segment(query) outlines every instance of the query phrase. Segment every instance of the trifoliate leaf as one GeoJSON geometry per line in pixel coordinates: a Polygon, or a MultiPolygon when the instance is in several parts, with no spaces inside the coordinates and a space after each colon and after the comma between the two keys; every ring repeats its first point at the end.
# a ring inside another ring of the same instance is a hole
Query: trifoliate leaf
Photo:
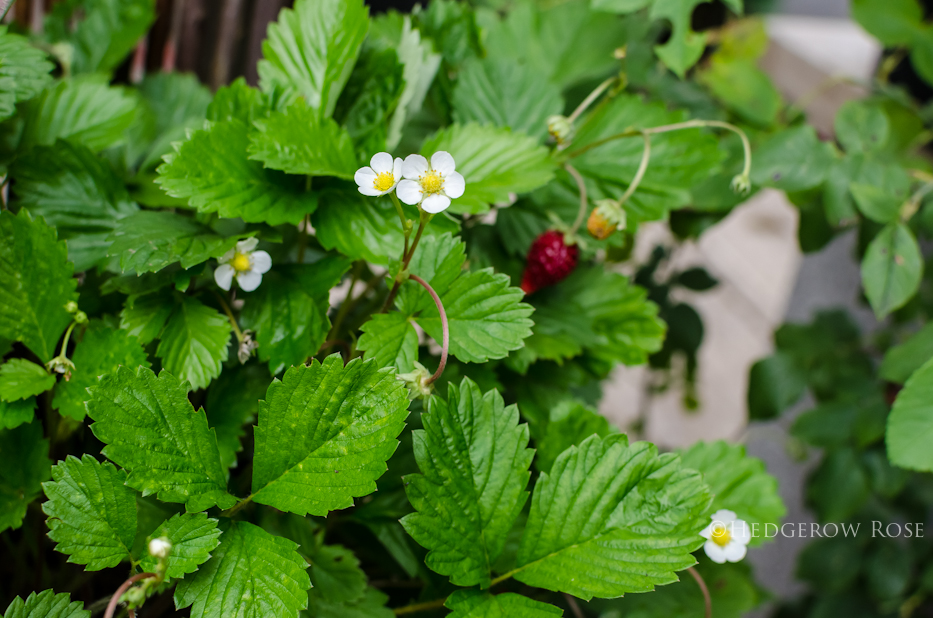
{"type": "Polygon", "coordinates": [[[362,334],[357,344],[357,348],[365,353],[364,358],[373,360],[381,367],[393,367],[400,373],[411,371],[417,358],[418,346],[418,336],[408,316],[402,313],[393,312],[385,314],[376,314],[360,327],[362,334]]]}
{"type": "MultiPolygon", "coordinates": [[[[264,275],[264,282],[247,300],[241,317],[242,327],[254,330],[259,347],[257,352],[260,359],[269,364],[270,374],[275,375],[294,365],[302,364],[308,357],[314,356],[325,341],[331,325],[327,315],[328,304],[326,293],[322,296],[311,296],[302,282],[296,268],[276,270],[264,275]]],[[[303,270],[314,270],[314,265],[298,267],[303,270]]]]}
{"type": "Polygon", "coordinates": [[[445,607],[452,609],[449,618],[544,618],[559,617],[563,615],[563,609],[513,593],[506,593],[494,595],[474,590],[457,590],[445,601],[445,607]]]}
{"type": "Polygon", "coordinates": [[[155,6],[151,0],[87,0],[81,3],[67,2],[55,4],[45,22],[45,29],[54,41],[71,44],[72,48],[71,69],[73,73],[109,72],[117,68],[147,32],[155,19],[155,6]]]}
{"type": "MultiPolygon", "coordinates": [[[[505,357],[509,352],[520,348],[524,339],[531,334],[533,307],[521,301],[525,294],[518,288],[510,287],[510,280],[507,275],[495,272],[490,268],[462,275],[440,296],[448,319],[450,334],[450,354],[464,362],[481,362],[505,357]]],[[[442,324],[436,307],[433,303],[416,318],[417,323],[438,342],[442,340],[442,324]]],[[[405,285],[418,285],[414,281],[405,285]]]]}
{"type": "Polygon", "coordinates": [[[430,39],[422,39],[420,29],[412,28],[410,16],[404,16],[401,30],[397,42],[393,40],[399,61],[404,65],[403,74],[404,88],[389,124],[386,140],[386,148],[391,151],[397,147],[402,136],[402,131],[407,121],[416,115],[421,109],[425,98],[441,63],[441,55],[435,52],[430,39]]]}
{"type": "MultiPolygon", "coordinates": [[[[218,520],[210,518],[204,513],[186,513],[175,515],[161,525],[148,536],[152,539],[167,537],[172,545],[167,561],[166,574],[168,578],[182,578],[187,574],[194,572],[211,557],[211,553],[220,543],[221,531],[217,528],[218,520]]],[[[159,562],[158,558],[148,555],[141,560],[140,568],[145,572],[154,572],[159,562]]]]}
{"type": "Polygon", "coordinates": [[[83,144],[93,151],[98,152],[122,142],[125,130],[130,126],[136,116],[138,103],[137,99],[122,88],[110,86],[106,78],[97,74],[62,81],[47,89],[23,106],[24,127],[20,147],[53,144],[59,138],[83,144]]]}
{"type": "Polygon", "coordinates": [[[878,370],[879,378],[900,384],[904,384],[911,375],[933,357],[933,323],[927,323],[926,325],[901,344],[893,346],[886,352],[882,363],[878,370]]]}
{"type": "Polygon", "coordinates": [[[902,306],[913,297],[919,287],[923,272],[923,259],[916,241],[912,233],[905,225],[898,223],[891,223],[881,230],[868,246],[861,265],[862,281],[865,292],[877,318],[882,319],[892,311],[902,306]]]}
{"type": "Polygon", "coordinates": [[[753,534],[751,545],[757,545],[764,537],[765,524],[779,525],[781,519],[787,512],[779,493],[777,479],[767,473],[764,463],[760,459],[746,455],[744,445],[731,445],[722,440],[714,442],[699,442],[681,453],[682,465],[700,472],[713,494],[713,501],[709,509],[710,515],[721,509],[729,509],[756,530],[762,530],[758,536],[753,534]]]}
{"type": "Polygon", "coordinates": [[[316,109],[321,119],[330,117],[345,83],[348,79],[368,28],[368,11],[361,0],[297,0],[294,9],[283,9],[279,14],[278,21],[269,25],[267,37],[262,46],[263,57],[258,66],[261,88],[268,92],[283,92],[292,97],[302,96],[311,107],[316,109]]]}
{"type": "Polygon", "coordinates": [[[376,589],[369,586],[361,598],[355,601],[347,602],[337,602],[315,597],[312,590],[312,594],[309,600],[309,605],[312,615],[316,618],[393,618],[395,615],[392,610],[386,607],[389,596],[376,589]]]}
{"type": "Polygon", "coordinates": [[[295,174],[314,176],[334,176],[347,179],[352,178],[358,166],[351,138],[345,129],[329,118],[319,119],[317,112],[302,99],[298,99],[284,111],[276,112],[254,122],[256,129],[250,133],[249,159],[263,162],[264,167],[295,174]]]}
{"type": "Polygon", "coordinates": [[[568,593],[587,600],[593,597],[614,598],[629,592],[646,592],[659,585],[677,581],[676,571],[685,569],[695,563],[691,553],[704,542],[698,534],[706,524],[706,512],[711,497],[698,472],[682,468],[678,458],[671,454],[658,455],[655,445],[643,442],[628,445],[624,434],[601,438],[594,436],[564,452],[553,465],[550,473],[542,473],[535,486],[530,511],[517,556],[515,579],[532,586],[568,593]]]}
{"type": "Polygon", "coordinates": [[[11,429],[0,430],[0,532],[10,528],[19,528],[26,514],[28,504],[39,495],[42,489],[41,483],[49,478],[51,462],[48,457],[49,443],[43,436],[42,423],[35,421],[11,429]]]}
{"type": "Polygon", "coordinates": [[[62,415],[82,422],[86,414],[84,402],[90,399],[87,389],[96,385],[99,376],[115,371],[118,366],[124,366],[134,370],[141,365],[146,367],[150,366],[146,353],[137,340],[123,330],[116,330],[98,323],[93,323],[92,327],[88,329],[76,347],[72,357],[75,367],[70,380],[62,382],[57,386],[52,404],[62,415]]]}
{"type": "Polygon", "coordinates": [[[2,89],[0,96],[0,121],[15,114],[15,104],[30,99],[41,91],[51,80],[50,72],[55,66],[47,60],[47,55],[44,51],[32,46],[27,38],[9,32],[9,26],[0,26],[0,82],[2,89]]]}
{"type": "Polygon", "coordinates": [[[367,580],[365,572],[359,567],[359,561],[351,551],[340,545],[321,546],[321,548],[311,557],[310,579],[313,587],[310,593],[312,604],[317,598],[334,603],[347,603],[361,600],[367,588],[367,580]]]}
{"type": "Polygon", "coordinates": [[[924,471],[933,471],[933,454],[928,446],[933,438],[933,413],[931,409],[933,377],[933,361],[928,361],[909,378],[897,397],[888,419],[886,441],[888,457],[893,464],[905,468],[924,471]]]}
{"type": "Polygon", "coordinates": [[[297,544],[284,538],[273,536],[257,526],[241,521],[229,521],[221,524],[222,533],[220,545],[212,552],[212,558],[198,569],[195,575],[179,582],[174,593],[176,608],[183,609],[192,605],[191,618],[207,618],[215,616],[254,616],[269,615],[298,617],[298,611],[307,607],[307,591],[311,585],[306,569],[306,561],[295,551],[297,544]]]}
{"type": "Polygon", "coordinates": [[[0,400],[11,402],[32,397],[48,390],[55,386],[56,381],[55,376],[51,374],[42,366],[25,359],[13,358],[0,366],[0,400]]]}
{"type": "Polygon", "coordinates": [[[226,316],[190,297],[185,296],[177,303],[162,332],[156,354],[161,359],[165,368],[177,376],[181,380],[189,382],[192,389],[204,388],[221,373],[223,361],[227,359],[229,342],[231,337],[231,326],[226,316]]]}
{"type": "Polygon", "coordinates": [[[176,262],[180,262],[182,267],[188,269],[209,259],[220,257],[246,236],[242,234],[228,237],[222,236],[191,218],[165,211],[143,211],[121,220],[108,240],[112,243],[108,249],[108,255],[120,258],[120,266],[123,272],[133,271],[139,274],[158,271],[176,262]]]}
{"type": "Polygon", "coordinates": [[[67,262],[66,244],[56,240],[56,231],[41,220],[34,220],[25,209],[15,216],[7,210],[0,213],[0,287],[5,297],[0,306],[0,336],[9,340],[22,342],[44,362],[48,362],[56,353],[56,346],[63,332],[71,321],[71,317],[64,307],[67,302],[78,300],[75,291],[77,282],[72,277],[72,267],[67,262]]]}
{"type": "Polygon", "coordinates": [[[83,609],[83,603],[77,601],[71,602],[69,593],[55,594],[53,590],[46,590],[38,593],[32,592],[25,601],[19,596],[15,597],[4,613],[2,618],[91,618],[91,613],[83,609]]]}
{"type": "Polygon", "coordinates": [[[269,383],[269,375],[265,368],[253,362],[239,367],[230,367],[224,370],[209,390],[205,404],[209,425],[216,433],[222,466],[226,469],[236,465],[237,455],[243,448],[241,441],[245,433],[245,426],[254,422],[257,414],[260,400],[264,395],[269,383]]]}
{"type": "Polygon", "coordinates": [[[86,565],[86,570],[94,571],[115,566],[126,559],[132,559],[131,552],[137,524],[135,492],[125,485],[127,473],[108,463],[101,463],[86,453],[81,460],[71,455],[51,468],[53,481],[42,484],[48,499],[43,505],[43,511],[48,517],[49,537],[57,543],[56,550],[69,556],[68,562],[86,565]]]}
{"type": "MultiPolygon", "coordinates": [[[[423,278],[440,295],[444,294],[459,275],[466,260],[466,246],[460,239],[449,234],[442,235],[422,238],[408,268],[409,272],[423,278]]],[[[404,313],[410,315],[436,305],[427,290],[418,284],[402,285],[396,298],[396,306],[404,313]]]]}
{"type": "Polygon", "coordinates": [[[456,170],[464,176],[466,187],[463,196],[452,201],[450,211],[456,213],[484,213],[492,203],[508,202],[510,193],[527,193],[548,183],[554,176],[555,164],[545,147],[539,144],[537,139],[501,128],[470,123],[465,125],[456,124],[442,130],[426,140],[421,149],[421,154],[429,158],[437,151],[448,151],[456,161],[456,170]]]}
{"type": "Polygon", "coordinates": [[[49,224],[57,227],[60,238],[68,240],[69,259],[74,262],[76,271],[86,271],[106,257],[109,244],[107,237],[121,219],[137,212],[139,208],[130,198],[122,178],[118,176],[107,162],[97,156],[87,147],[59,139],[54,145],[33,148],[15,162],[11,173],[16,179],[16,194],[19,205],[30,209],[31,214],[42,216],[49,224]]]}
{"type": "Polygon", "coordinates": [[[417,542],[430,550],[424,564],[440,574],[450,576],[451,582],[459,586],[490,586],[492,567],[501,554],[509,531],[527,499],[526,487],[530,476],[529,467],[535,451],[527,448],[529,436],[527,425],[518,425],[519,415],[516,405],[506,407],[497,390],[483,394],[474,382],[465,378],[458,389],[452,386],[448,392],[448,403],[435,396],[428,401],[427,411],[421,415],[425,430],[414,432],[414,451],[421,473],[405,476],[405,490],[416,512],[401,519],[406,530],[417,542]]]}
{"type": "Polygon", "coordinates": [[[207,109],[207,119],[211,121],[222,121],[236,119],[247,126],[252,126],[254,120],[266,116],[270,110],[270,103],[266,95],[261,91],[248,85],[243,77],[239,77],[231,83],[217,90],[207,109]]]}
{"type": "Polygon", "coordinates": [[[549,116],[562,113],[564,107],[559,88],[555,85],[544,80],[530,66],[519,64],[504,58],[489,56],[485,59],[468,62],[459,73],[453,96],[453,113],[455,121],[463,125],[473,121],[503,127],[541,139],[548,135],[547,121],[549,116]]]}
{"type": "Polygon", "coordinates": [[[317,199],[314,194],[306,193],[304,181],[277,171],[264,169],[261,163],[249,160],[247,153],[249,142],[247,125],[237,118],[218,122],[205,122],[205,128],[192,133],[188,140],[174,145],[177,152],[164,156],[165,163],[158,168],[159,177],[155,181],[172,197],[187,199],[190,206],[197,208],[201,212],[215,212],[226,218],[241,218],[248,222],[263,222],[273,225],[285,223],[298,223],[306,214],[314,211],[317,199]]]}
{"type": "Polygon", "coordinates": [[[788,191],[801,191],[819,186],[825,178],[834,160],[831,145],[820,141],[814,129],[808,125],[802,125],[798,127],[780,131],[771,136],[755,149],[751,178],[754,185],[766,186],[788,191]]]}
{"type": "Polygon", "coordinates": [[[13,429],[25,423],[31,422],[35,415],[36,405],[36,400],[33,396],[24,400],[19,400],[12,402],[8,402],[0,400],[0,430],[5,429],[13,429]]]}
{"type": "Polygon", "coordinates": [[[535,466],[539,471],[548,472],[560,454],[571,446],[581,444],[584,440],[592,435],[604,437],[614,432],[605,417],[580,402],[572,400],[566,400],[558,403],[551,409],[549,418],[540,439],[536,439],[536,449],[535,466]]]}
{"type": "Polygon", "coordinates": [[[666,326],[658,317],[658,306],[647,299],[647,292],[642,288],[629,282],[628,278],[596,268],[578,268],[571,276],[554,288],[552,293],[558,298],[570,298],[581,307],[584,313],[592,322],[597,338],[596,343],[587,347],[589,353],[607,363],[621,362],[628,365],[637,365],[646,362],[648,355],[659,350],[663,342],[666,326]]]}
{"type": "MultiPolygon", "coordinates": [[[[724,153],[711,130],[689,129],[659,134],[651,136],[651,159],[642,181],[625,205],[627,214],[640,222],[666,218],[667,211],[689,205],[692,201],[691,192],[695,185],[709,177],[716,169],[724,153]]],[[[574,151],[631,129],[649,128],[689,120],[684,111],[670,111],[660,102],[646,102],[636,95],[620,95],[593,110],[581,127],[569,149],[574,151]]],[[[581,174],[595,182],[594,195],[603,194],[616,200],[625,193],[636,174],[643,156],[644,140],[637,135],[609,141],[576,157],[573,164],[581,174]]],[[[564,175],[565,181],[573,183],[569,176],[564,175]]]]}
{"type": "MultiPolygon", "coordinates": [[[[318,240],[325,248],[337,251],[354,260],[360,259],[387,267],[390,259],[395,259],[402,254],[404,238],[396,209],[388,197],[376,198],[363,196],[356,192],[328,190],[321,195],[319,209],[311,216],[318,240]]],[[[424,232],[425,236],[436,235],[459,231],[458,221],[444,215],[438,215],[428,224],[424,232]]],[[[402,205],[407,219],[417,222],[419,218],[417,206],[402,205]]]]}
{"type": "Polygon", "coordinates": [[[174,302],[172,297],[158,293],[129,298],[121,314],[120,329],[128,331],[129,335],[136,337],[141,344],[145,345],[158,338],[166,322],[174,310],[174,302]]]}
{"type": "Polygon", "coordinates": [[[287,370],[282,381],[276,380],[270,385],[265,401],[260,403],[259,422],[255,430],[255,456],[253,464],[252,493],[256,502],[301,515],[326,515],[329,511],[352,506],[353,498],[369,494],[376,489],[375,481],[387,470],[386,462],[398,445],[396,438],[402,430],[407,413],[408,397],[402,383],[395,380],[394,371],[382,369],[376,362],[355,360],[344,366],[340,355],[333,354],[320,363],[315,360],[310,366],[300,365],[287,370]]]}
{"type": "Polygon", "coordinates": [[[87,404],[88,415],[95,421],[91,428],[95,436],[106,444],[101,452],[113,462],[130,471],[127,484],[147,495],[157,493],[161,501],[183,503],[189,512],[201,511],[216,505],[223,509],[230,508],[237,500],[226,491],[225,472],[221,465],[215,434],[209,429],[203,410],[195,410],[187,398],[188,385],[163,370],[158,379],[149,368],[140,367],[135,371],[120,366],[116,371],[101,378],[87,404]]]}

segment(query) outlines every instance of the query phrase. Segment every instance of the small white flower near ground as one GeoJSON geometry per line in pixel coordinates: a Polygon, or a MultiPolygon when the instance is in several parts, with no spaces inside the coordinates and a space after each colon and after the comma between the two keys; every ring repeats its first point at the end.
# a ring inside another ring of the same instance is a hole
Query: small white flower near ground
{"type": "Polygon", "coordinates": [[[465,188],[465,181],[462,175],[455,171],[455,161],[449,153],[440,150],[432,155],[430,162],[423,156],[415,154],[410,155],[405,159],[402,171],[404,178],[398,185],[397,194],[400,200],[410,205],[419,204],[424,211],[433,214],[444,211],[450,206],[451,200],[463,195],[465,188]]]}
{"type": "Polygon", "coordinates": [[[149,553],[151,556],[162,559],[166,558],[169,554],[172,548],[172,543],[167,537],[160,537],[150,540],[148,545],[149,553]]]}
{"type": "Polygon", "coordinates": [[[398,184],[402,177],[403,162],[401,158],[393,158],[389,153],[381,152],[374,155],[371,159],[370,166],[362,167],[355,173],[354,178],[360,193],[367,196],[382,196],[392,191],[398,184]]]}
{"type": "Polygon", "coordinates": [[[704,551],[711,560],[720,564],[727,562],[739,562],[745,557],[748,543],[752,540],[749,525],[743,520],[737,518],[735,513],[729,510],[723,509],[718,511],[711,516],[712,523],[699,534],[707,540],[704,546],[704,551]]]}
{"type": "Polygon", "coordinates": [[[237,243],[236,247],[225,254],[218,260],[219,265],[214,272],[215,283],[224,290],[229,290],[234,276],[240,288],[245,291],[254,291],[260,284],[264,273],[268,272],[271,267],[271,258],[267,252],[254,250],[258,243],[258,239],[250,238],[237,243]]]}

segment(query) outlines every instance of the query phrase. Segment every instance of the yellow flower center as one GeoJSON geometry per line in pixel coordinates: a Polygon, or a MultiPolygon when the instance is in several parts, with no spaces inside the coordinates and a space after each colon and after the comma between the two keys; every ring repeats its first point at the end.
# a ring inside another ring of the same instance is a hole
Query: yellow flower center
{"type": "Polygon", "coordinates": [[[381,192],[390,190],[394,184],[394,176],[392,172],[381,172],[374,178],[374,189],[381,192]]]}
{"type": "Polygon", "coordinates": [[[726,526],[720,524],[713,527],[710,537],[712,541],[721,547],[725,547],[731,541],[732,535],[726,526]]]}
{"type": "Polygon", "coordinates": [[[443,188],[444,182],[443,178],[440,175],[433,171],[429,171],[425,176],[419,178],[423,193],[432,194],[438,193],[443,188]]]}
{"type": "Polygon", "coordinates": [[[230,263],[236,272],[244,272],[250,270],[251,266],[251,262],[249,256],[246,254],[240,253],[236,253],[230,263]]]}

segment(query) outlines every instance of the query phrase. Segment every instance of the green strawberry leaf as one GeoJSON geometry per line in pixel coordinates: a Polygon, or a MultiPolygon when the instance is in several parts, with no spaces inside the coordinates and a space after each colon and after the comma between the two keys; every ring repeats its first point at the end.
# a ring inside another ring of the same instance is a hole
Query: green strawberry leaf
{"type": "Polygon", "coordinates": [[[655,445],[643,442],[629,444],[624,434],[601,438],[593,436],[564,452],[557,460],[549,473],[542,473],[535,486],[528,518],[518,551],[514,578],[531,586],[568,593],[586,600],[593,597],[614,598],[629,592],[647,592],[660,585],[677,581],[676,572],[696,563],[691,553],[704,543],[699,533],[706,524],[710,493],[697,472],[682,468],[678,458],[671,454],[658,455],[655,445]]]}
{"type": "Polygon", "coordinates": [[[527,425],[518,425],[519,415],[516,405],[506,407],[497,390],[483,394],[475,383],[465,377],[458,390],[454,385],[448,389],[448,403],[435,396],[428,401],[427,411],[421,415],[425,430],[414,432],[414,451],[421,473],[405,476],[405,490],[416,513],[406,515],[401,521],[407,532],[420,544],[430,550],[424,563],[431,569],[450,578],[451,582],[459,586],[490,586],[492,568],[503,551],[507,536],[528,497],[526,487],[530,476],[529,467],[535,451],[527,448],[529,436],[527,425]]]}
{"type": "MultiPolygon", "coordinates": [[[[168,538],[172,545],[167,561],[166,574],[168,578],[179,579],[190,573],[197,571],[199,566],[211,558],[211,553],[220,543],[221,531],[217,528],[218,520],[210,518],[204,513],[185,513],[175,515],[163,523],[149,535],[149,539],[168,538]]],[[[145,572],[155,572],[159,559],[147,554],[141,561],[140,568],[145,572]]]]}
{"type": "Polygon", "coordinates": [[[509,202],[509,195],[527,193],[544,185],[553,179],[556,165],[546,148],[538,143],[537,139],[521,133],[514,133],[507,129],[470,123],[465,125],[455,124],[439,131],[425,141],[421,148],[421,154],[429,158],[437,151],[448,151],[456,161],[456,171],[463,175],[466,185],[463,196],[452,201],[450,209],[452,213],[469,213],[474,214],[486,212],[492,203],[509,202]]]}
{"type": "Polygon", "coordinates": [[[38,593],[32,592],[25,601],[19,596],[15,597],[4,613],[2,618],[91,618],[91,613],[83,609],[83,603],[76,601],[70,601],[70,595],[66,593],[56,594],[51,590],[46,590],[38,593]]]}
{"type": "Polygon", "coordinates": [[[159,167],[156,182],[172,197],[186,199],[189,205],[203,212],[215,212],[226,218],[241,218],[248,222],[263,222],[273,225],[285,223],[297,223],[317,208],[316,195],[305,192],[305,183],[299,178],[289,177],[278,171],[264,169],[260,162],[248,160],[247,151],[249,144],[248,127],[239,118],[216,122],[206,121],[203,129],[193,132],[186,141],[174,144],[175,152],[164,156],[165,163],[159,167]]]}
{"type": "Polygon", "coordinates": [[[313,587],[310,594],[312,604],[318,599],[333,603],[351,603],[362,599],[367,589],[367,578],[365,573],[359,566],[359,561],[351,551],[340,545],[321,546],[317,552],[310,557],[311,566],[310,573],[311,582],[313,587]]]}
{"type": "Polygon", "coordinates": [[[108,463],[101,463],[86,453],[80,460],[72,455],[52,467],[52,481],[42,484],[48,499],[43,505],[43,510],[48,517],[49,537],[57,543],[56,550],[69,556],[69,562],[86,565],[86,570],[94,571],[115,566],[124,560],[132,560],[131,550],[137,527],[136,493],[126,485],[127,473],[108,463]]]}
{"type": "Polygon", "coordinates": [[[72,361],[75,367],[70,380],[61,382],[56,388],[52,405],[63,415],[82,422],[85,417],[85,401],[90,399],[87,389],[96,385],[99,376],[115,371],[118,366],[124,366],[134,370],[139,366],[150,367],[146,353],[137,341],[125,331],[112,329],[97,322],[92,322],[92,326],[85,333],[72,354],[72,361]]]}
{"type": "Polygon", "coordinates": [[[584,440],[592,435],[603,437],[616,432],[604,417],[594,410],[574,400],[566,400],[558,403],[552,408],[545,428],[541,433],[540,439],[536,436],[535,444],[536,448],[535,465],[540,472],[548,472],[561,453],[571,446],[580,445],[584,440]]]}
{"type": "Polygon", "coordinates": [[[933,454],[928,447],[933,436],[933,380],[933,361],[928,361],[909,378],[895,401],[887,422],[886,442],[888,456],[892,464],[905,468],[924,471],[933,471],[933,454]]]}
{"type": "Polygon", "coordinates": [[[20,341],[44,362],[48,362],[56,353],[55,348],[63,332],[71,321],[71,317],[64,307],[67,302],[78,300],[75,291],[77,282],[72,276],[72,267],[68,264],[66,243],[57,240],[55,229],[40,220],[34,220],[25,209],[15,216],[7,210],[0,213],[0,287],[4,292],[4,302],[0,304],[0,336],[11,341],[20,341]]]}
{"type": "Polygon", "coordinates": [[[417,334],[408,316],[397,312],[393,312],[385,314],[375,314],[359,328],[363,333],[357,343],[357,348],[365,353],[364,358],[373,360],[381,367],[393,367],[400,373],[411,371],[417,358],[419,343],[417,334]]]}
{"type": "Polygon", "coordinates": [[[298,99],[285,110],[273,112],[268,116],[253,122],[256,129],[250,133],[249,158],[262,162],[264,167],[295,174],[315,176],[334,176],[351,180],[358,166],[352,141],[349,133],[330,118],[319,119],[318,114],[302,99],[298,99]]]}
{"type": "Polygon", "coordinates": [[[913,334],[905,341],[888,349],[878,371],[879,377],[888,381],[900,384],[904,384],[911,375],[933,357],[933,323],[927,323],[920,330],[913,334]]]}
{"type": "Polygon", "coordinates": [[[269,375],[265,368],[255,363],[249,363],[241,366],[226,368],[208,391],[205,406],[209,424],[217,435],[218,447],[222,466],[227,469],[237,464],[237,454],[243,449],[242,440],[246,432],[246,426],[254,422],[258,411],[260,399],[264,396],[269,383],[269,375]]]}
{"type": "Polygon", "coordinates": [[[84,271],[97,264],[107,256],[108,234],[118,226],[120,220],[137,212],[139,208],[130,198],[122,178],[118,176],[109,164],[86,147],[59,139],[54,145],[33,148],[15,162],[11,174],[16,180],[17,203],[22,207],[29,208],[32,214],[44,217],[47,222],[56,227],[61,238],[68,240],[69,258],[74,262],[76,271],[84,271]]]}
{"type": "Polygon", "coordinates": [[[316,618],[393,618],[395,615],[392,610],[386,607],[389,596],[376,589],[369,586],[361,598],[355,601],[343,602],[331,601],[316,597],[312,594],[309,600],[309,606],[316,618]]]}
{"type": "Polygon", "coordinates": [[[239,77],[230,84],[217,90],[207,109],[207,119],[216,122],[236,119],[246,126],[252,126],[254,120],[264,117],[270,112],[270,103],[267,96],[261,91],[250,87],[243,78],[239,77]]]}
{"type": "Polygon", "coordinates": [[[189,383],[192,389],[204,388],[220,374],[223,362],[228,356],[228,348],[231,336],[231,326],[226,316],[190,297],[185,296],[177,303],[162,332],[156,354],[162,361],[165,368],[180,379],[189,383]]]}
{"type": "Polygon", "coordinates": [[[191,618],[207,618],[215,616],[257,616],[262,615],[297,616],[299,611],[307,607],[308,598],[307,591],[311,586],[305,560],[295,551],[297,544],[289,540],[271,535],[258,526],[245,522],[227,520],[221,524],[222,533],[220,544],[213,552],[212,558],[200,567],[194,575],[179,582],[174,593],[176,608],[181,609],[191,606],[191,618]]]}
{"type": "Polygon", "coordinates": [[[267,92],[284,92],[289,98],[302,97],[317,111],[320,119],[331,117],[341,91],[349,77],[369,25],[368,10],[361,0],[298,0],[293,9],[283,9],[279,14],[278,21],[269,25],[267,37],[262,46],[263,57],[258,66],[261,88],[267,92]]]}
{"type": "Polygon", "coordinates": [[[0,400],[0,430],[16,428],[23,424],[31,422],[35,416],[36,404],[36,400],[33,396],[24,400],[19,400],[12,402],[8,402],[0,400]]]}
{"type": "Polygon", "coordinates": [[[0,400],[11,402],[23,399],[27,399],[51,389],[55,386],[56,381],[55,376],[49,373],[46,368],[25,359],[13,358],[0,366],[0,400]]]}
{"type": "Polygon", "coordinates": [[[10,528],[19,528],[26,514],[28,505],[42,492],[41,483],[50,477],[51,462],[47,455],[49,451],[49,441],[43,438],[42,422],[34,421],[27,424],[23,424],[13,429],[0,430],[0,532],[10,528]]]}
{"type": "Polygon", "coordinates": [[[55,66],[48,60],[45,52],[31,45],[28,38],[9,32],[9,26],[0,26],[0,84],[2,88],[0,95],[0,121],[14,115],[16,103],[28,100],[40,92],[51,80],[50,73],[55,66]]]}
{"type": "MultiPolygon", "coordinates": [[[[460,276],[466,257],[466,245],[458,238],[446,233],[438,236],[423,237],[415,254],[409,264],[409,272],[419,276],[431,285],[437,294],[441,295],[445,293],[456,278],[460,276]]],[[[421,285],[406,285],[401,287],[396,298],[396,305],[400,311],[408,315],[413,315],[418,312],[435,306],[434,302],[427,291],[421,285]]]]}
{"type": "Polygon", "coordinates": [[[902,306],[912,298],[919,288],[923,272],[923,259],[917,242],[909,228],[900,223],[891,223],[883,228],[867,247],[861,266],[862,282],[867,297],[877,318],[882,319],[894,310],[902,306]]]}
{"type": "Polygon", "coordinates": [[[513,593],[506,593],[494,595],[474,590],[457,590],[445,601],[445,607],[452,609],[449,618],[544,618],[559,617],[563,615],[563,609],[513,593]]]}
{"type": "Polygon", "coordinates": [[[405,388],[394,376],[394,372],[382,369],[376,362],[355,360],[344,366],[340,355],[333,354],[320,363],[316,360],[309,366],[301,365],[288,369],[281,380],[274,380],[260,405],[259,422],[255,430],[255,456],[253,464],[252,490],[254,501],[297,514],[326,515],[329,511],[352,506],[354,497],[364,496],[376,490],[375,481],[387,470],[386,462],[398,446],[396,438],[402,430],[407,413],[408,400],[405,388]]]}
{"type": "Polygon", "coordinates": [[[88,415],[96,422],[90,426],[95,436],[107,445],[101,451],[107,458],[131,472],[126,483],[146,496],[157,493],[159,499],[166,502],[184,503],[188,512],[201,511],[216,505],[223,509],[232,507],[237,500],[226,491],[225,472],[221,465],[215,433],[209,429],[203,410],[195,410],[187,398],[188,384],[163,371],[158,377],[148,368],[140,367],[135,371],[120,366],[116,371],[101,378],[87,404],[88,415]]]}

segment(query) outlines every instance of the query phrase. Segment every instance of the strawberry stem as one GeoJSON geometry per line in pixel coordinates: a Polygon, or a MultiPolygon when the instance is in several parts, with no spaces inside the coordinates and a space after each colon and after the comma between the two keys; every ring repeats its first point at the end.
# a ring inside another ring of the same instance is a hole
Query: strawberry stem
{"type": "Polygon", "coordinates": [[[132,576],[123,583],[116,591],[111,598],[104,613],[104,618],[113,618],[114,613],[121,597],[134,583],[140,580],[159,576],[154,573],[141,573],[132,576]]]}
{"type": "Polygon", "coordinates": [[[409,278],[417,282],[425,288],[431,296],[435,303],[439,313],[442,325],[442,350],[440,363],[435,373],[425,383],[430,384],[436,381],[442,374],[447,363],[449,346],[449,325],[445,310],[441,300],[436,292],[425,280],[414,274],[410,274],[409,278]]]}
{"type": "Polygon", "coordinates": [[[588,203],[586,186],[580,173],[568,162],[564,166],[567,171],[575,180],[580,194],[580,205],[576,219],[571,229],[570,234],[575,235],[585,219],[588,211],[588,203]]]}
{"type": "Polygon", "coordinates": [[[703,578],[694,567],[690,567],[687,569],[696,581],[704,597],[705,609],[705,618],[711,618],[712,612],[712,608],[711,597],[707,586],[703,578]]]}

